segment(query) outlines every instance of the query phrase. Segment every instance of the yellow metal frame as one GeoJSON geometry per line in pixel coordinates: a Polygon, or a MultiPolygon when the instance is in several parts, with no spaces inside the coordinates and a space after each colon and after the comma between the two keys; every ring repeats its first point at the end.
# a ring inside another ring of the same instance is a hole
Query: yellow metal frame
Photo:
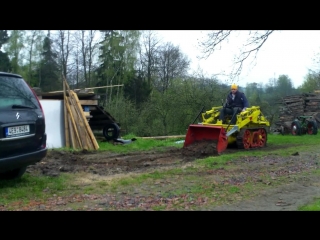
{"type": "MultiPolygon", "coordinates": [[[[219,120],[220,110],[224,107],[220,106],[217,106],[219,107],[213,107],[212,109],[205,112],[201,114],[202,118],[202,122],[201,124],[205,125],[218,126],[223,128],[227,131],[226,132],[236,125],[238,126],[238,131],[240,131],[243,127],[250,128],[265,127],[269,127],[270,123],[266,118],[261,111],[259,106],[253,106],[249,108],[242,112],[238,113],[236,117],[237,117],[236,124],[234,125],[229,125],[230,121],[230,118],[226,118],[226,124],[224,124],[219,120]]],[[[228,143],[232,143],[236,141],[236,139],[237,133],[232,133],[228,138],[228,143]]]]}

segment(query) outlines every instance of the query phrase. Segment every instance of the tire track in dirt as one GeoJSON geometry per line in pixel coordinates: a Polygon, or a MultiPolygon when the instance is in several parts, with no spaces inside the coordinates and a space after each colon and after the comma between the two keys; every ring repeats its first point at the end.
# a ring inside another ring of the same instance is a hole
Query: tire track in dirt
{"type": "Polygon", "coordinates": [[[258,196],[249,200],[239,202],[232,204],[224,205],[216,207],[209,210],[216,211],[296,211],[300,206],[308,204],[314,201],[315,199],[320,198],[320,177],[316,176],[318,177],[304,178],[299,181],[290,183],[279,187],[270,189],[263,192],[258,196]]]}

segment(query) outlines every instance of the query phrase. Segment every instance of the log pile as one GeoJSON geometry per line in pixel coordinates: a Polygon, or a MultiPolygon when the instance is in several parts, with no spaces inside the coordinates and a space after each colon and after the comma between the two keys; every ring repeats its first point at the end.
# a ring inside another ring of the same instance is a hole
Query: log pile
{"type": "Polygon", "coordinates": [[[299,116],[312,116],[317,123],[320,128],[320,93],[305,93],[297,95],[286,96],[280,99],[279,104],[279,121],[274,123],[279,127],[283,126],[286,132],[290,131],[292,121],[299,116]]]}
{"type": "Polygon", "coordinates": [[[74,91],[70,89],[65,79],[63,84],[64,106],[64,113],[65,133],[66,147],[81,150],[96,150],[100,148],[93,133],[90,127],[77,95],[74,91]]]}

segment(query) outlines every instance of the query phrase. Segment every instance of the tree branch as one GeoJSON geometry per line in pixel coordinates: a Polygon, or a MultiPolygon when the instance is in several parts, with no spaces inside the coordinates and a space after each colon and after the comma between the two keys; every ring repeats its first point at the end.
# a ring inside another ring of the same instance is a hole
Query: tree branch
{"type": "Polygon", "coordinates": [[[202,42],[199,43],[200,47],[201,49],[202,47],[203,57],[201,57],[207,59],[209,56],[213,54],[216,49],[217,51],[217,48],[218,46],[220,51],[221,47],[221,43],[226,40],[227,40],[230,35],[232,31],[233,30],[217,30],[219,31],[214,31],[207,34],[207,39],[202,42]]]}
{"type": "MultiPolygon", "coordinates": [[[[249,36],[246,42],[240,50],[240,52],[235,58],[233,65],[233,69],[229,75],[229,77],[233,78],[240,75],[242,71],[244,61],[248,59],[250,55],[254,54],[254,58],[255,60],[260,49],[264,44],[270,35],[274,30],[266,30],[264,31],[249,31],[249,36]]],[[[232,31],[235,32],[234,30],[219,30],[213,31],[208,33],[205,40],[199,43],[200,48],[202,48],[203,58],[207,59],[211,55],[213,54],[215,50],[220,50],[222,43],[229,40],[232,31]]]]}

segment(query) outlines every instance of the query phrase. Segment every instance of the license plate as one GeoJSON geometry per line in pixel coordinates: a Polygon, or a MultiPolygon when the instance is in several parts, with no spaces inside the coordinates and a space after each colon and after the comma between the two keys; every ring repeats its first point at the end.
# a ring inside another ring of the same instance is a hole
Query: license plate
{"type": "Polygon", "coordinates": [[[9,127],[5,129],[6,137],[10,137],[15,136],[22,135],[26,134],[30,132],[30,128],[29,125],[20,125],[22,126],[9,127]]]}

